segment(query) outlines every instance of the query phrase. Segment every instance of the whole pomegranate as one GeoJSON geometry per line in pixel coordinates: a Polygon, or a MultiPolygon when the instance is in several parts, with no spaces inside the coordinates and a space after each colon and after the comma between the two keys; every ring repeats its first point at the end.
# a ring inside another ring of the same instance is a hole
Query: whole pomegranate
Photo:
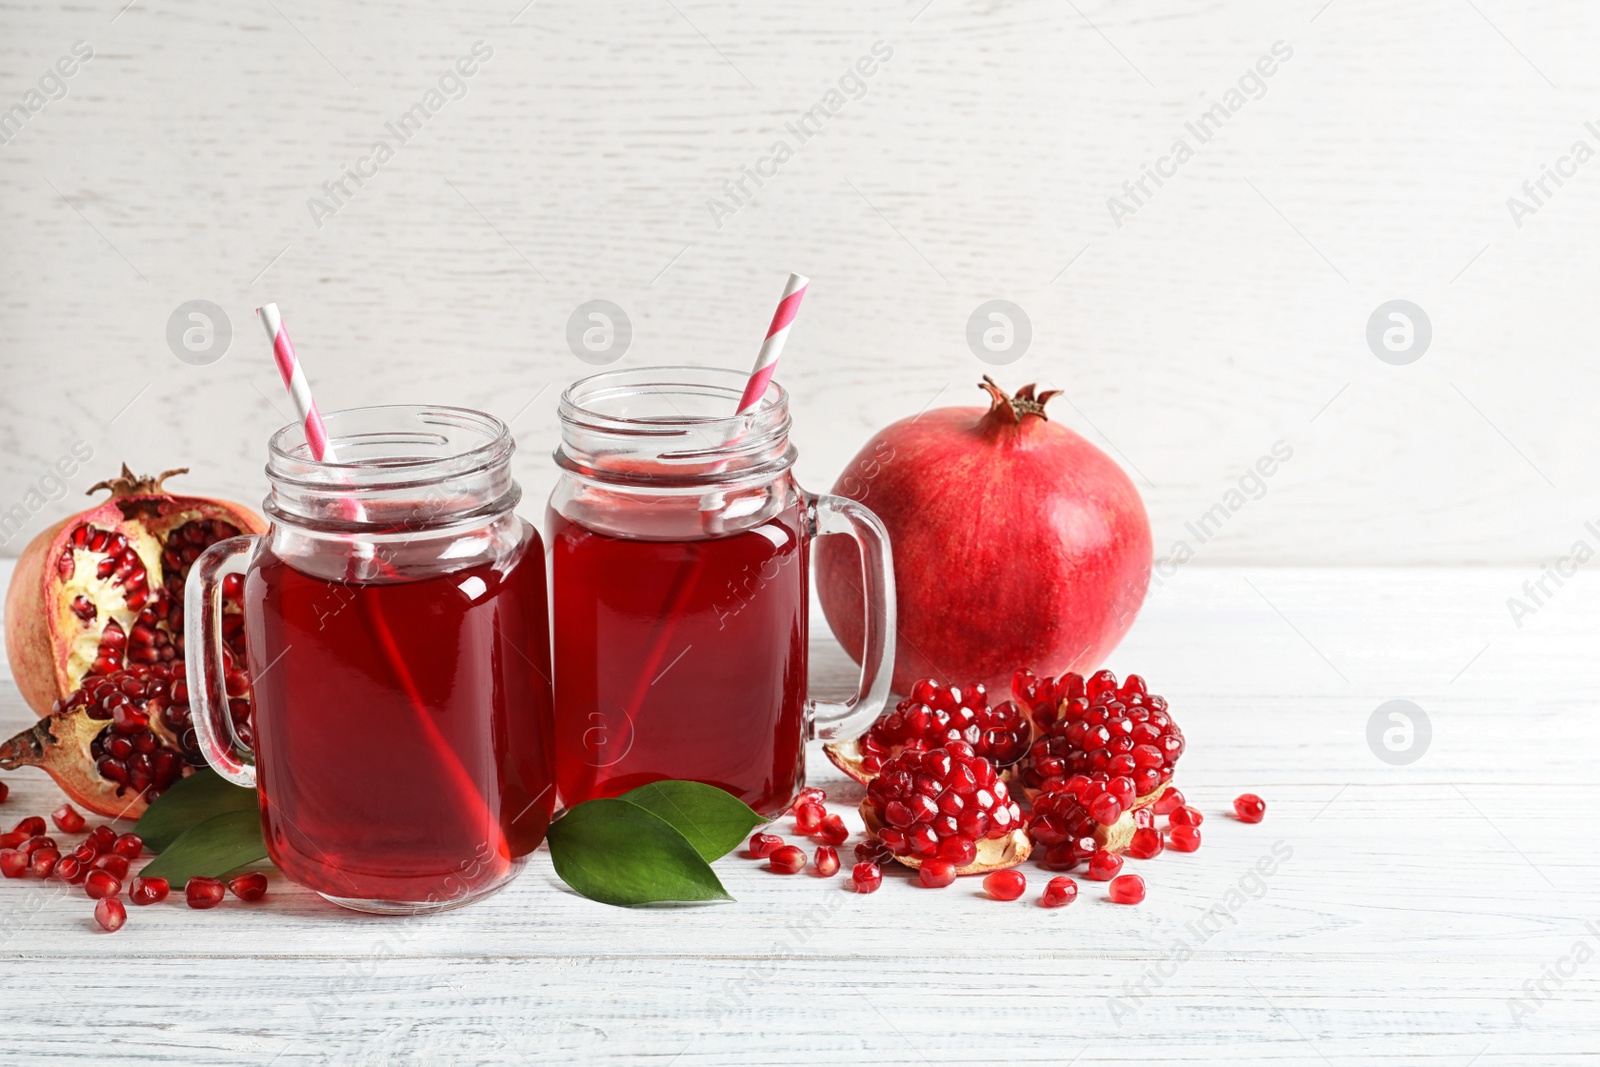
{"type": "MultiPolygon", "coordinates": [[[[44,530],[29,542],[17,562],[5,600],[5,643],[13,677],[25,700],[45,719],[0,746],[0,770],[34,765],[47,771],[76,803],[103,815],[136,818],[158,794],[203,761],[192,730],[184,668],[184,583],[194,561],[212,543],[244,532],[263,532],[266,523],[252,510],[231,502],[167,493],[163,481],[185,470],[167,471],[157,478],[137,478],[124,465],[120,476],[90,488],[112,494],[92,508],[44,530]]],[[[249,679],[243,668],[243,618],[238,598],[241,578],[225,579],[223,629],[230,710],[241,739],[249,740],[249,679]]]]}
{"type": "MultiPolygon", "coordinates": [[[[1152,562],[1151,532],[1143,505],[1132,482],[1108,456],[1065,426],[1049,421],[1044,407],[1057,391],[1038,393],[1028,384],[1011,397],[985,376],[990,408],[940,408],[892,424],[867,443],[832,490],[866,504],[888,528],[893,551],[898,613],[893,688],[903,694],[921,677],[950,684],[975,680],[1003,692],[1017,663],[1030,664],[1042,674],[1096,667],[1128,630],[1146,594],[1152,562]]],[[[818,593],[830,626],[850,655],[860,662],[863,640],[863,614],[857,549],[847,538],[825,538],[817,548],[818,593]]]]}

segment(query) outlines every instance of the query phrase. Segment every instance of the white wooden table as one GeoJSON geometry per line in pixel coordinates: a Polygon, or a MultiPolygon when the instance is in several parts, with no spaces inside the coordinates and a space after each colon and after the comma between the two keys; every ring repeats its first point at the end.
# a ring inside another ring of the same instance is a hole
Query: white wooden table
{"type": "MultiPolygon", "coordinates": [[[[847,892],[845,878],[780,877],[735,854],[717,864],[736,904],[629,911],[594,904],[565,890],[541,851],[514,886],[478,906],[427,918],[392,921],[344,913],[275,878],[267,903],[200,913],[173,904],[133,910],[119,935],[99,934],[80,891],[30,880],[0,883],[0,1062],[425,1063],[433,1064],[862,1062],[1549,1065],[1596,1061],[1600,1028],[1600,867],[1591,826],[1599,729],[1592,647],[1600,617],[1600,592],[1582,575],[1516,629],[1504,603],[1531,574],[1516,570],[1248,570],[1188,568],[1159,590],[1111,667],[1141,670],[1169,700],[1190,741],[1177,780],[1206,815],[1203,849],[1139,864],[1150,891],[1141,907],[1109,905],[1102,885],[1080,877],[1079,901],[1057,912],[1035,906],[1047,872],[1028,864],[1029,893],[1013,904],[986,899],[973,879],[936,893],[892,875],[872,897],[847,892]],[[1433,726],[1427,751],[1406,767],[1380,762],[1366,743],[1367,721],[1381,702],[1415,700],[1433,726]],[[1226,817],[1233,796],[1248,789],[1268,798],[1268,820],[1252,827],[1226,817]],[[1258,885],[1249,874],[1275,847],[1293,854],[1258,885]]],[[[2,822],[54,807],[60,795],[41,774],[14,773],[2,822]]],[[[858,794],[814,751],[813,776],[854,829],[858,794]]],[[[819,680],[842,686],[849,665],[824,633],[814,643],[819,680]]],[[[10,732],[32,720],[8,680],[0,689],[0,725],[10,732]]]]}

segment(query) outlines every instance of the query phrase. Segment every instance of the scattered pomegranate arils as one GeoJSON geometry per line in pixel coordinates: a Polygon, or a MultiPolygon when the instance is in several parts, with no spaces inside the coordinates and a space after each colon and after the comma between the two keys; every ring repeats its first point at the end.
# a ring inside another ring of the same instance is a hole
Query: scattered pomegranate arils
{"type": "Polygon", "coordinates": [[[111,851],[120,856],[125,857],[130,861],[138,859],[144,850],[144,843],[141,837],[133,833],[128,833],[118,836],[111,847],[111,851]]]}
{"type": "Polygon", "coordinates": [[[66,833],[75,833],[81,831],[85,824],[85,818],[69,803],[63,804],[52,813],[51,818],[58,829],[66,833]]]}
{"type": "Polygon", "coordinates": [[[1013,868],[993,872],[986,876],[983,882],[984,889],[993,898],[1004,901],[1012,901],[1018,899],[1026,889],[1026,878],[1020,870],[1013,868]]]}
{"type": "Polygon", "coordinates": [[[130,901],[136,905],[147,905],[161,902],[169,896],[170,885],[167,879],[155,877],[134,877],[129,894],[130,901]]]}
{"type": "Polygon", "coordinates": [[[31,837],[19,846],[19,850],[26,855],[30,855],[37,850],[44,848],[57,848],[56,843],[54,839],[47,836],[40,835],[31,837]]]}
{"type": "Polygon", "coordinates": [[[769,856],[769,868],[776,873],[788,875],[797,874],[805,868],[807,861],[804,851],[796,845],[784,845],[774,850],[769,856]]]}
{"type": "Polygon", "coordinates": [[[1204,817],[1199,810],[1190,806],[1184,805],[1173,810],[1168,816],[1169,826],[1182,826],[1197,827],[1202,824],[1204,817]]]}
{"type": "Polygon", "coordinates": [[[1049,871],[1072,871],[1085,862],[1100,848],[1093,836],[1068,841],[1058,845],[1053,845],[1046,848],[1040,864],[1049,871]]]}
{"type": "Polygon", "coordinates": [[[0,834],[0,849],[15,849],[33,836],[23,831],[10,831],[0,834]]]}
{"type": "Polygon", "coordinates": [[[973,860],[958,866],[957,874],[981,873],[1014,866],[1026,859],[1032,846],[1022,825],[1020,809],[991,762],[975,754],[970,744],[955,740],[945,747],[924,751],[909,749],[887,761],[881,773],[867,784],[867,796],[859,808],[868,831],[889,848],[897,861],[913,868],[953,852],[942,852],[948,839],[959,838],[974,844],[973,860]]]}
{"type": "Polygon", "coordinates": [[[5,803],[9,796],[10,789],[8,784],[0,781],[0,803],[5,803]]]}
{"type": "Polygon", "coordinates": [[[1168,847],[1181,852],[1195,852],[1201,845],[1201,834],[1198,828],[1190,826],[1179,825],[1170,828],[1167,834],[1168,847]]]}
{"type": "Polygon", "coordinates": [[[1089,878],[1099,881],[1107,881],[1115,877],[1120,873],[1124,861],[1120,855],[1102,849],[1096,851],[1089,859],[1087,874],[1089,878]]]}
{"type": "Polygon", "coordinates": [[[858,843],[855,847],[854,853],[857,863],[872,863],[880,866],[891,861],[893,857],[892,852],[877,838],[870,837],[866,840],[858,843]]]}
{"type": "Polygon", "coordinates": [[[1125,853],[1141,860],[1154,858],[1164,851],[1165,845],[1161,831],[1152,827],[1144,827],[1136,830],[1125,853]]]}
{"type": "Polygon", "coordinates": [[[102,824],[94,827],[90,832],[87,842],[95,848],[96,852],[102,854],[112,849],[117,839],[117,834],[108,826],[102,824]]]}
{"type": "Polygon", "coordinates": [[[107,897],[99,900],[94,909],[94,916],[97,923],[107,932],[114,933],[121,929],[127,918],[126,909],[122,902],[114,897],[107,897]]]}
{"type": "Polygon", "coordinates": [[[37,878],[48,878],[55,869],[61,857],[59,850],[53,847],[43,847],[35,850],[29,858],[29,865],[32,872],[37,878]]]}
{"type": "Polygon", "coordinates": [[[107,853],[96,858],[90,865],[92,870],[99,870],[108,872],[120,880],[126,880],[129,872],[129,860],[124,856],[113,853],[107,853]]]}
{"type": "Polygon", "coordinates": [[[840,861],[836,849],[829,845],[821,845],[816,851],[814,859],[814,865],[817,874],[822,877],[830,877],[837,873],[840,867],[840,861]]]}
{"type": "Polygon", "coordinates": [[[16,849],[0,850],[0,876],[10,879],[21,878],[29,868],[29,856],[16,849]]]}
{"type": "Polygon", "coordinates": [[[881,868],[876,864],[871,862],[859,862],[852,869],[852,879],[856,892],[866,894],[874,892],[881,886],[882,878],[881,868]]]}
{"type": "Polygon", "coordinates": [[[227,884],[234,896],[244,902],[255,902],[263,899],[267,892],[268,886],[267,876],[261,872],[250,872],[231,879],[227,884]]]}
{"type": "Polygon", "coordinates": [[[752,857],[758,859],[764,859],[769,857],[773,851],[785,844],[784,838],[776,835],[758,832],[751,837],[749,844],[749,850],[752,857]]]}
{"type": "Polygon", "coordinates": [[[821,787],[804,787],[798,791],[795,803],[810,803],[820,805],[825,803],[827,794],[821,787]]]}
{"type": "MultiPolygon", "coordinates": [[[[253,511],[228,502],[169,494],[159,479],[136,478],[125,466],[121,475],[89,490],[110,490],[111,497],[37,535],[20,556],[6,597],[5,642],[14,677],[25,699],[44,720],[0,746],[0,770],[34,765],[52,775],[78,808],[116,817],[138,818],[152,799],[201,762],[189,719],[188,697],[182,678],[184,636],[183,597],[188,570],[208,545],[243,532],[261,533],[266,525],[253,511]]],[[[223,635],[228,669],[229,706],[242,737],[249,736],[249,676],[236,665],[244,659],[241,583],[224,584],[223,635]]]]}
{"type": "Polygon", "coordinates": [[[189,879],[185,887],[185,898],[189,907],[199,910],[213,909],[224,901],[225,889],[223,882],[219,879],[196,876],[189,879]]]}
{"type": "Polygon", "coordinates": [[[919,881],[925,888],[942,888],[951,885],[957,876],[957,869],[955,864],[949,861],[935,858],[926,860],[919,867],[919,881]]]}
{"type": "Polygon", "coordinates": [[[13,828],[15,832],[23,833],[28,837],[44,835],[48,828],[44,819],[39,816],[31,816],[23,819],[13,828]]]}
{"type": "Polygon", "coordinates": [[[72,855],[62,857],[57,863],[54,872],[56,878],[71,885],[82,885],[88,870],[83,861],[72,855]]]}
{"type": "Polygon", "coordinates": [[[1086,681],[1072,672],[1051,683],[1021,671],[1012,685],[1023,699],[1032,700],[1032,717],[1041,734],[1032,744],[1022,771],[1022,782],[1028,790],[1043,790],[1051,780],[1067,780],[1069,790],[1105,825],[1112,825],[1126,810],[1156,802],[1155,791],[1170,778],[1185,745],[1182,733],[1168,712],[1166,699],[1148,692],[1141,676],[1129,675],[1119,688],[1111,671],[1100,671],[1086,681]],[[1115,815],[1111,803],[1097,799],[1108,794],[1116,798],[1115,815]]]}
{"type": "Polygon", "coordinates": [[[94,900],[119,895],[122,888],[122,881],[110,872],[99,869],[93,869],[88,872],[84,882],[84,888],[87,895],[94,900]]]}
{"type": "Polygon", "coordinates": [[[796,832],[807,835],[815,834],[819,829],[826,814],[825,810],[820,804],[805,802],[796,805],[794,809],[794,827],[796,832]]]}
{"type": "Polygon", "coordinates": [[[1112,879],[1108,887],[1108,897],[1114,903],[1128,905],[1138,904],[1145,899],[1146,887],[1143,878],[1136,874],[1123,874],[1112,879]]]}
{"type": "Polygon", "coordinates": [[[1174,786],[1166,789],[1152,807],[1156,815],[1170,815],[1172,811],[1185,804],[1185,798],[1180,790],[1174,786]]]}
{"type": "Polygon", "coordinates": [[[910,696],[880,718],[858,739],[824,745],[825,752],[836,766],[859,782],[866,783],[882,771],[884,764],[904,751],[928,751],[959,741],[970,746],[974,753],[1000,768],[1011,766],[1025,755],[1034,730],[1024,709],[1011,701],[990,707],[983,684],[947,688],[928,678],[914,683],[910,696]]]}
{"type": "Polygon", "coordinates": [[[817,833],[827,844],[835,846],[843,844],[848,838],[850,833],[841,816],[837,815],[828,815],[823,820],[817,833]]]}
{"type": "Polygon", "coordinates": [[[1264,800],[1256,794],[1247,793],[1239,796],[1234,800],[1234,808],[1236,815],[1241,821],[1253,824],[1263,821],[1266,808],[1264,800]]]}
{"type": "Polygon", "coordinates": [[[1040,899],[1040,906],[1048,908],[1056,908],[1072,903],[1078,896],[1078,885],[1073,879],[1059,875],[1049,881],[1040,899]]]}

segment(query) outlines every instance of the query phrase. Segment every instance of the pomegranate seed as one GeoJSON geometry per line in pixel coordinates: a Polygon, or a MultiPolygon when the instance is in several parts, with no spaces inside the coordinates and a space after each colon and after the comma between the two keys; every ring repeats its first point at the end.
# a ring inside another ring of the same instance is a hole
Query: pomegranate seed
{"type": "Polygon", "coordinates": [[[52,813],[51,818],[57,828],[61,831],[67,833],[76,833],[82,830],[85,824],[85,818],[69,803],[64,803],[52,813]]]}
{"type": "Polygon", "coordinates": [[[228,888],[238,899],[248,902],[254,902],[263,899],[268,889],[268,883],[267,876],[260,872],[251,872],[236,877],[228,882],[228,888]]]}
{"type": "Polygon", "coordinates": [[[109,827],[102,824],[93,828],[90,832],[87,842],[92,845],[99,855],[111,850],[117,839],[116,832],[109,827]]]}
{"type": "Polygon", "coordinates": [[[1089,809],[1090,815],[1101,825],[1109,826],[1117,822],[1123,811],[1123,806],[1118,798],[1107,792],[1096,797],[1090,802],[1089,809]]]}
{"type": "Polygon", "coordinates": [[[1078,885],[1073,879],[1063,876],[1057,876],[1050,880],[1040,900],[1040,906],[1048,908],[1057,908],[1071,903],[1076,899],[1078,892],[1078,885]]]}
{"type": "MultiPolygon", "coordinates": [[[[972,861],[966,854],[982,840],[1002,839],[1022,825],[1021,811],[989,760],[971,753],[973,745],[953,739],[942,748],[927,750],[907,748],[886,763],[881,773],[867,785],[867,804],[875,818],[884,825],[877,835],[895,856],[913,856],[921,860],[942,859],[963,867],[972,861]],[[955,839],[965,839],[965,843],[950,843],[955,839]]],[[[938,689],[938,700],[954,699],[955,690],[938,689]]]]}
{"type": "Polygon", "coordinates": [[[866,894],[874,892],[880,887],[882,880],[881,870],[877,864],[872,862],[860,862],[855,865],[852,871],[852,879],[856,892],[866,894]]]}
{"type": "Polygon", "coordinates": [[[94,908],[94,916],[97,923],[107,932],[115,933],[125,924],[127,917],[126,910],[122,902],[114,897],[107,897],[99,900],[94,908]]]}
{"type": "Polygon", "coordinates": [[[823,819],[818,834],[827,844],[835,846],[843,844],[849,838],[849,831],[840,815],[828,815],[823,819]]]}
{"type": "Polygon", "coordinates": [[[195,876],[189,879],[185,887],[185,896],[189,907],[199,910],[205,910],[214,908],[223,902],[225,891],[224,885],[219,879],[195,876]]]}
{"type": "Polygon", "coordinates": [[[48,878],[55,869],[61,857],[59,850],[53,847],[35,849],[30,856],[30,869],[35,876],[41,878],[48,878]]]}
{"type": "Polygon", "coordinates": [[[156,877],[134,877],[129,895],[130,899],[135,905],[147,905],[157,903],[166,899],[170,891],[170,885],[167,879],[156,877]]]}
{"type": "Polygon", "coordinates": [[[992,872],[983,879],[984,888],[995,900],[1012,901],[1018,899],[1026,889],[1026,878],[1020,870],[1014,868],[992,872]]]}
{"type": "Polygon", "coordinates": [[[785,844],[784,839],[776,835],[758,832],[751,837],[749,844],[749,850],[752,857],[758,859],[763,859],[769,857],[773,851],[785,844]]]}
{"type": "Polygon", "coordinates": [[[947,860],[959,867],[965,867],[976,861],[977,845],[971,838],[956,836],[945,838],[939,843],[938,858],[947,860]]]}
{"type": "Polygon", "coordinates": [[[1154,812],[1158,815],[1169,815],[1179,807],[1184,805],[1185,799],[1182,793],[1175,787],[1169,787],[1156,802],[1153,806],[1154,812]]]}
{"type": "Polygon", "coordinates": [[[69,855],[61,858],[56,864],[54,872],[56,878],[71,885],[81,885],[87,873],[84,863],[74,856],[69,855]]]}
{"type": "Polygon", "coordinates": [[[796,832],[808,835],[816,833],[820,827],[825,815],[825,810],[821,805],[807,802],[796,805],[794,811],[794,827],[796,832]]]}
{"type": "Polygon", "coordinates": [[[1156,817],[1153,811],[1148,807],[1134,809],[1131,814],[1135,828],[1145,828],[1154,826],[1156,817]]]}
{"type": "Polygon", "coordinates": [[[93,899],[101,899],[118,895],[122,888],[122,881],[108,871],[96,869],[88,872],[84,884],[86,895],[93,899]]]}
{"type": "Polygon", "coordinates": [[[1126,851],[1128,855],[1141,860],[1151,859],[1163,852],[1165,845],[1161,832],[1152,826],[1135,830],[1126,851]]]}
{"type": "Polygon", "coordinates": [[[32,836],[22,831],[11,831],[0,835],[0,849],[13,849],[18,847],[32,836]]]}
{"type": "Polygon", "coordinates": [[[48,828],[44,819],[39,816],[32,816],[22,819],[14,828],[14,832],[23,832],[28,837],[41,836],[45,834],[48,828]]]}
{"type": "Polygon", "coordinates": [[[8,849],[0,852],[0,875],[9,879],[14,879],[22,877],[29,867],[29,856],[16,849],[8,849]]]}
{"type": "Polygon", "coordinates": [[[58,848],[54,839],[46,836],[33,836],[26,841],[17,849],[27,855],[31,856],[36,851],[43,848],[58,848]]]}
{"type": "Polygon", "coordinates": [[[1204,818],[1202,813],[1196,808],[1185,805],[1173,810],[1168,816],[1169,826],[1180,826],[1197,827],[1202,824],[1204,818]]]}
{"type": "Polygon", "coordinates": [[[840,867],[840,861],[836,849],[829,845],[822,845],[816,850],[814,862],[817,874],[822,877],[830,877],[837,873],[840,867]]]}
{"type": "Polygon", "coordinates": [[[919,880],[923,887],[930,888],[940,888],[948,886],[953,883],[956,877],[956,865],[947,860],[937,859],[930,859],[923,862],[919,870],[919,880]]]}
{"type": "Polygon", "coordinates": [[[826,797],[826,791],[817,787],[805,787],[800,790],[797,796],[796,803],[810,803],[820,805],[824,804],[826,797]]]}
{"type": "Polygon", "coordinates": [[[1169,829],[1167,836],[1168,847],[1181,852],[1195,852],[1201,845],[1201,835],[1198,828],[1190,826],[1178,825],[1169,829]]]}
{"type": "Polygon", "coordinates": [[[855,847],[855,858],[858,863],[871,863],[881,865],[892,860],[893,853],[880,841],[874,838],[858,843],[855,847]]]}
{"type": "Polygon", "coordinates": [[[139,858],[143,851],[144,845],[142,838],[132,832],[118,836],[112,846],[112,852],[131,861],[139,858]]]}
{"type": "Polygon", "coordinates": [[[774,850],[769,857],[769,868],[776,873],[790,875],[798,873],[804,869],[807,862],[805,854],[798,846],[790,845],[784,845],[774,850]]]}
{"type": "Polygon", "coordinates": [[[1234,809],[1237,816],[1241,821],[1248,823],[1259,823],[1263,820],[1266,806],[1264,800],[1256,794],[1247,793],[1239,796],[1234,800],[1234,809]]]}
{"type": "Polygon", "coordinates": [[[5,782],[0,782],[0,803],[4,803],[8,799],[9,793],[9,787],[5,782]]]}
{"type": "Polygon", "coordinates": [[[1114,903],[1131,905],[1140,903],[1145,899],[1146,889],[1143,878],[1136,874],[1124,874],[1112,879],[1108,888],[1109,899],[1114,903]]]}
{"type": "Polygon", "coordinates": [[[1107,881],[1118,875],[1123,865],[1123,860],[1121,856],[1103,849],[1099,849],[1090,857],[1088,866],[1087,875],[1091,879],[1101,881],[1107,881]]]}
{"type": "Polygon", "coordinates": [[[112,853],[109,853],[96,858],[91,865],[91,869],[107,871],[120,880],[126,880],[129,870],[129,862],[126,857],[112,853]]]}

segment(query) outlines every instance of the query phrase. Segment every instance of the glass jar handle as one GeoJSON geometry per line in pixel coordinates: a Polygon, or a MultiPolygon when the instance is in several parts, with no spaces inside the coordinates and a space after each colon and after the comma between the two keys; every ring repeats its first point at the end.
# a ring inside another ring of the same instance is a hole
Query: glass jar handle
{"type": "Polygon", "coordinates": [[[889,697],[892,680],[896,599],[889,535],[879,519],[869,509],[852,499],[831,495],[814,496],[815,535],[848,534],[855,540],[862,560],[865,622],[861,675],[856,694],[844,703],[812,700],[811,737],[824,740],[860,735],[881,713],[889,697]]]}
{"type": "Polygon", "coordinates": [[[195,560],[186,582],[184,612],[188,623],[186,646],[186,673],[192,713],[191,720],[203,757],[220,775],[237,785],[252,788],[256,785],[256,767],[237,758],[239,745],[228,706],[223,665],[220,602],[222,578],[247,571],[247,557],[255,547],[257,536],[238,536],[214,543],[195,560]]]}

